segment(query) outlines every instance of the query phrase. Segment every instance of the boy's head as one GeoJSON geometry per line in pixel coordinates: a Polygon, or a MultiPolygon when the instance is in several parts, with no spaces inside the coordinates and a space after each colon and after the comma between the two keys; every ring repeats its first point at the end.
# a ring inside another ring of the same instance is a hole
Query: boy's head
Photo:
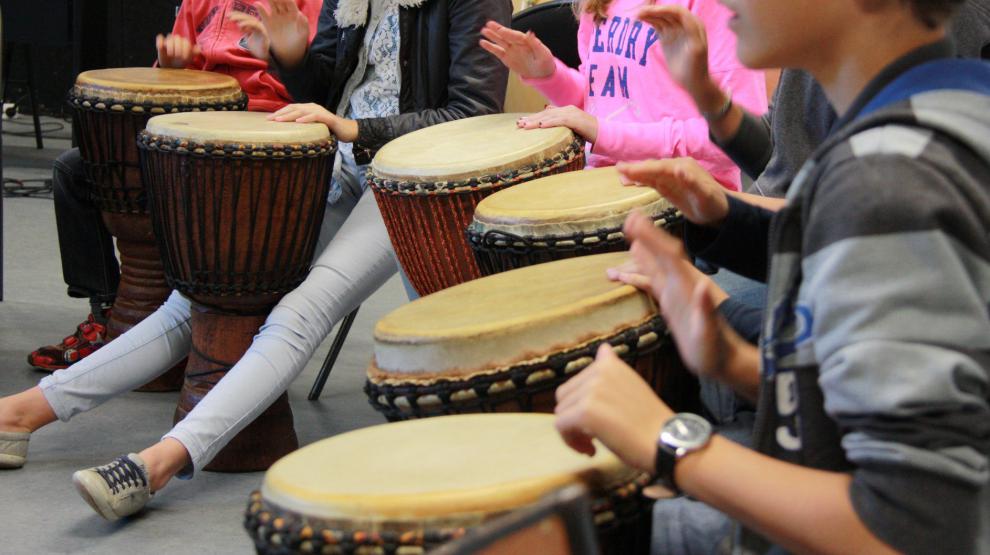
{"type": "Polygon", "coordinates": [[[901,36],[914,30],[922,34],[941,30],[955,9],[967,0],[718,0],[735,13],[729,25],[738,36],[737,47],[739,59],[748,66],[758,68],[781,67],[807,68],[827,56],[836,54],[834,46],[844,47],[852,22],[875,26],[878,33],[866,32],[866,40],[885,41],[884,31],[901,36]]]}

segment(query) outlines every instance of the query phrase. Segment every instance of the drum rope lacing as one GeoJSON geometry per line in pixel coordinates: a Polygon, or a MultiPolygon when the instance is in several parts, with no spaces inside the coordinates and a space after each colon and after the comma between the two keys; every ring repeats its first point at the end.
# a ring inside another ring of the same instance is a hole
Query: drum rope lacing
{"type": "Polygon", "coordinates": [[[526,181],[553,172],[556,168],[570,164],[575,159],[584,155],[585,142],[578,137],[570,143],[561,151],[536,163],[519,168],[467,178],[462,180],[425,182],[408,181],[378,176],[373,172],[373,166],[369,166],[366,172],[367,179],[374,191],[386,194],[401,195],[429,195],[454,194],[502,186],[521,181],[526,181]]]}
{"type": "MultiPolygon", "coordinates": [[[[341,522],[332,522],[284,509],[265,500],[259,490],[251,494],[245,514],[244,525],[254,542],[259,554],[279,554],[289,552],[314,553],[364,553],[363,549],[375,549],[372,553],[387,555],[418,555],[464,535],[467,531],[464,527],[398,531],[393,530],[365,531],[356,530],[347,531],[341,522]]],[[[623,527],[631,523],[643,523],[649,519],[652,502],[641,495],[642,489],[652,481],[648,474],[640,473],[634,478],[592,499],[592,509],[596,528],[601,535],[622,531],[623,527]]]]}
{"type": "Polygon", "coordinates": [[[554,389],[593,361],[599,345],[605,342],[610,343],[622,358],[631,360],[659,349],[667,336],[667,327],[658,314],[646,322],[613,335],[560,353],[553,354],[542,360],[518,364],[506,369],[471,377],[463,380],[440,378],[428,384],[411,380],[403,382],[393,376],[383,379],[390,383],[378,383],[369,377],[364,388],[372,406],[392,421],[409,418],[478,411],[493,412],[497,405],[509,402],[519,402],[522,412],[532,411],[532,396],[540,392],[554,389]]]}
{"type": "MultiPolygon", "coordinates": [[[[324,212],[336,143],[334,139],[312,144],[282,145],[201,144],[186,140],[155,136],[145,131],[138,138],[144,180],[151,194],[156,238],[162,253],[166,279],[169,286],[185,294],[219,296],[282,295],[296,288],[308,275],[324,212]],[[207,161],[203,167],[193,167],[184,163],[168,163],[173,155],[186,156],[207,161]],[[269,208],[292,206],[295,217],[278,218],[269,208]],[[243,211],[249,220],[240,222],[238,216],[243,211]]],[[[235,312],[246,315],[262,313],[244,309],[235,312]]]]}
{"type": "Polygon", "coordinates": [[[232,94],[223,100],[199,102],[182,102],[156,103],[150,100],[142,102],[135,102],[103,97],[84,95],[70,91],[67,98],[67,103],[73,108],[98,112],[126,113],[156,115],[183,112],[222,111],[243,111],[247,109],[248,103],[248,96],[240,90],[238,96],[232,94]],[[229,99],[236,96],[235,100],[229,99]]]}
{"type": "MultiPolygon", "coordinates": [[[[582,256],[627,250],[628,246],[621,227],[603,228],[585,232],[577,232],[567,235],[527,237],[502,230],[494,229],[479,231],[479,227],[473,222],[466,231],[466,236],[483,275],[491,275],[509,270],[576,256],[582,256]]],[[[674,232],[684,220],[678,208],[669,208],[652,217],[655,226],[674,232]]]]}
{"type": "Polygon", "coordinates": [[[135,138],[144,128],[153,115],[177,112],[212,111],[244,111],[247,107],[247,96],[242,93],[239,99],[232,102],[165,104],[121,102],[108,99],[76,95],[70,92],[66,102],[76,110],[76,120],[80,136],[79,145],[87,178],[92,184],[89,193],[94,202],[103,210],[108,212],[147,215],[145,186],[137,178],[128,179],[128,171],[136,176],[140,170],[137,158],[128,161],[127,154],[133,147],[135,138]]]}

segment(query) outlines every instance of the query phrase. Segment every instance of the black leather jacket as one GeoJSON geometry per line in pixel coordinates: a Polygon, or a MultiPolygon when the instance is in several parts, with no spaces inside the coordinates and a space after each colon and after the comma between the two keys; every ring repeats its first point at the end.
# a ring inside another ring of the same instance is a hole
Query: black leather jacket
{"type": "MultiPolygon", "coordinates": [[[[490,19],[509,26],[512,11],[511,0],[426,0],[418,6],[400,8],[400,115],[358,120],[359,135],[354,144],[355,161],[360,164],[368,163],[379,148],[389,141],[406,133],[435,124],[467,117],[500,112],[504,101],[508,72],[502,64],[478,45],[481,27],[490,19]]],[[[332,111],[337,108],[349,77],[357,66],[359,50],[363,45],[366,26],[339,27],[334,15],[339,0],[325,0],[316,35],[302,63],[291,69],[281,68],[274,62],[275,70],[296,102],[318,102],[332,111]]]]}

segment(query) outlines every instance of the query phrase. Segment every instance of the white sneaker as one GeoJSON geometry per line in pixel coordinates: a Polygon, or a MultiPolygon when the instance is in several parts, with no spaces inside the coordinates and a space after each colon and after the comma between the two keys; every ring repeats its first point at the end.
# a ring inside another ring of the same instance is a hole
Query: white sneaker
{"type": "Polygon", "coordinates": [[[28,442],[31,434],[28,432],[4,432],[0,431],[0,469],[14,469],[22,467],[25,463],[28,449],[28,442]]]}
{"type": "Polygon", "coordinates": [[[132,453],[125,456],[119,457],[108,464],[78,471],[73,474],[74,485],[82,497],[96,512],[109,521],[114,521],[138,512],[146,505],[152,495],[144,461],[136,454],[132,453]]]}

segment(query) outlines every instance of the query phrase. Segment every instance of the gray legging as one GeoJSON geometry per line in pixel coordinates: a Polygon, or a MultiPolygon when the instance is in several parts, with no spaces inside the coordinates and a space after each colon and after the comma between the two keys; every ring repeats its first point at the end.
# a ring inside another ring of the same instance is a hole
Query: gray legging
{"type": "MultiPolygon", "coordinates": [[[[328,209],[321,235],[323,247],[305,281],[276,305],[243,357],[182,421],[164,436],[179,440],[191,454],[192,466],[183,470],[179,477],[191,477],[194,470],[208,463],[229,440],[266,409],[296,378],[333,326],[386,282],[397,270],[390,240],[371,191],[363,191],[363,168],[344,162],[333,176],[344,193],[328,209]]],[[[64,421],[157,377],[190,352],[190,301],[175,291],[158,310],[129,331],[73,366],[44,378],[40,384],[45,397],[60,420],[64,421]]]]}

